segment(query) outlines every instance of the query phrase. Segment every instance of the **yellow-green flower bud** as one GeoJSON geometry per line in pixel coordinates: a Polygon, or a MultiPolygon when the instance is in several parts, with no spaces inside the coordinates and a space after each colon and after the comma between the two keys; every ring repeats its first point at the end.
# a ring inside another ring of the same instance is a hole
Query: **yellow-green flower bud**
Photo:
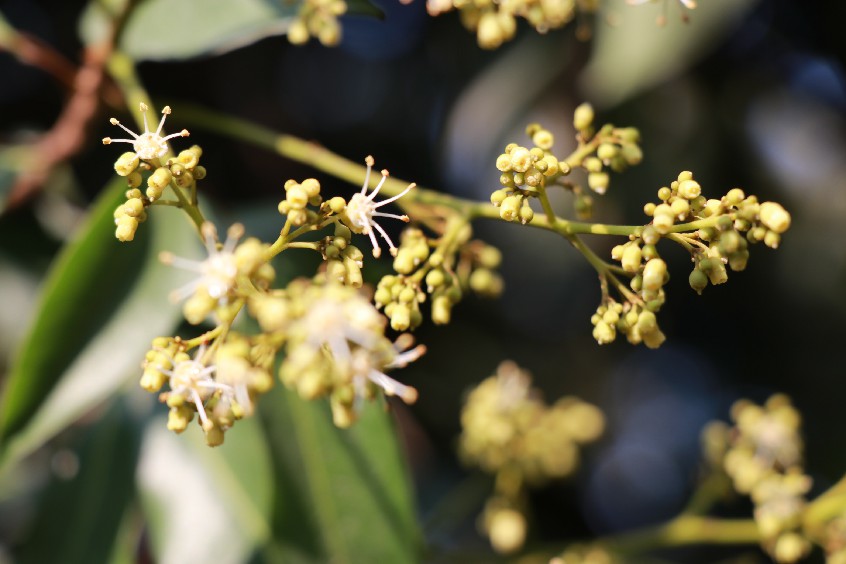
{"type": "Polygon", "coordinates": [[[151,201],[159,198],[164,189],[169,185],[173,177],[171,171],[166,167],[158,167],[147,180],[148,189],[147,190],[147,195],[151,201]],[[151,191],[155,196],[156,197],[151,196],[151,191]]]}
{"type": "Polygon", "coordinates": [[[695,268],[689,276],[689,284],[693,290],[697,292],[697,294],[701,295],[703,290],[707,287],[708,279],[707,275],[699,269],[695,268]]]}
{"type": "Polygon", "coordinates": [[[193,412],[188,408],[181,406],[172,406],[169,412],[167,426],[168,430],[178,433],[184,432],[193,417],[193,412]]]}
{"type": "Polygon", "coordinates": [[[143,213],[144,209],[143,201],[139,198],[130,198],[123,206],[123,210],[126,215],[132,217],[137,217],[143,213]]]}
{"type": "Polygon", "coordinates": [[[221,428],[215,425],[211,425],[208,429],[204,429],[205,431],[205,437],[207,446],[212,447],[221,445],[224,441],[224,433],[221,428]]]}
{"type": "Polygon", "coordinates": [[[451,315],[452,303],[448,296],[442,294],[435,297],[432,301],[431,312],[431,316],[433,323],[441,325],[448,324],[451,319],[451,315]]]}
{"type": "Polygon", "coordinates": [[[526,199],[520,209],[519,214],[520,220],[522,224],[525,224],[531,222],[534,216],[534,212],[530,206],[527,199],[526,199]]]}
{"type": "Polygon", "coordinates": [[[445,283],[446,279],[444,272],[440,269],[432,269],[426,274],[425,281],[430,292],[435,288],[439,287],[445,283]]]}
{"type": "Polygon", "coordinates": [[[203,322],[206,318],[214,309],[217,305],[217,300],[209,295],[207,290],[201,286],[195,293],[184,302],[183,307],[183,315],[188,322],[193,325],[197,325],[203,322]]]}
{"type": "Polygon", "coordinates": [[[627,272],[637,272],[640,268],[642,257],[642,252],[640,247],[636,244],[629,244],[622,253],[621,262],[622,268],[627,272]]]}
{"type": "Polygon", "coordinates": [[[191,149],[187,149],[180,152],[178,156],[177,155],[177,160],[181,165],[190,170],[195,168],[198,164],[200,155],[198,152],[191,149]]]}
{"type": "Polygon", "coordinates": [[[614,325],[608,323],[601,319],[595,326],[592,333],[595,340],[601,345],[608,344],[614,341],[616,337],[616,333],[614,325]]]}
{"type": "Polygon", "coordinates": [[[143,179],[140,173],[136,170],[131,173],[126,177],[128,186],[133,189],[137,189],[142,183],[143,179]]]}
{"type": "Polygon", "coordinates": [[[765,245],[773,249],[777,249],[780,243],[781,238],[780,234],[771,230],[767,230],[764,240],[765,245]]]}
{"type": "Polygon", "coordinates": [[[733,188],[727,193],[725,197],[727,204],[734,206],[738,205],[745,199],[745,195],[742,189],[738,188],[733,188]]]}
{"type": "Polygon", "coordinates": [[[391,328],[397,331],[403,331],[408,330],[411,324],[411,309],[408,305],[402,304],[398,304],[391,310],[390,322],[391,328]]]}
{"type": "Polygon", "coordinates": [[[292,209],[297,210],[301,210],[305,208],[308,202],[309,197],[305,189],[299,183],[287,189],[286,194],[286,199],[289,203],[292,209]]]}
{"type": "Polygon", "coordinates": [[[618,147],[611,143],[601,143],[597,150],[597,157],[603,161],[607,162],[614,158],[618,153],[618,147]]]}
{"type": "Polygon", "coordinates": [[[554,142],[554,138],[553,134],[549,131],[545,129],[540,129],[532,135],[532,140],[535,145],[540,148],[544,150],[549,150],[553,146],[554,142]]]}
{"type": "Polygon", "coordinates": [[[127,215],[123,215],[116,220],[116,228],[115,235],[118,240],[122,242],[128,242],[133,240],[139,223],[136,218],[127,215]]]}
{"type": "Polygon", "coordinates": [[[628,143],[621,146],[620,154],[627,164],[633,166],[642,162],[643,156],[642,149],[637,145],[632,143],[628,143]]]}
{"type": "Polygon", "coordinates": [[[502,172],[506,172],[511,170],[511,157],[507,154],[502,154],[497,157],[496,164],[496,168],[502,172]]]}
{"type": "Polygon", "coordinates": [[[588,185],[593,191],[601,195],[606,192],[610,180],[608,173],[602,172],[590,172],[588,175],[588,185]]]}
{"type": "Polygon", "coordinates": [[[583,131],[587,129],[592,125],[594,118],[594,111],[591,105],[587,103],[583,103],[577,107],[574,112],[574,119],[573,123],[576,130],[583,131]]]}
{"type": "MultiPolygon", "coordinates": [[[[533,158],[529,150],[524,147],[517,147],[510,153],[511,162],[511,166],[514,171],[518,173],[522,173],[527,171],[533,163],[533,158]]],[[[515,177],[515,183],[522,184],[522,182],[517,182],[515,177]]]]}
{"type": "Polygon", "coordinates": [[[791,222],[791,216],[779,203],[769,201],[760,204],[759,215],[761,223],[773,232],[778,234],[784,233],[790,226],[791,222]]]}
{"type": "Polygon", "coordinates": [[[690,205],[688,200],[682,199],[675,199],[670,206],[673,214],[679,219],[684,219],[690,211],[690,205]]]}
{"type": "Polygon", "coordinates": [[[645,334],[641,334],[642,341],[648,348],[655,349],[659,348],[663,343],[667,339],[665,335],[661,330],[656,328],[654,331],[645,334]]]}
{"type": "Polygon", "coordinates": [[[477,31],[477,41],[479,46],[484,49],[495,49],[500,46],[505,39],[505,37],[496,12],[492,11],[488,11],[482,15],[479,21],[477,31]]]}
{"type": "Polygon", "coordinates": [[[490,197],[491,203],[495,206],[501,205],[504,200],[508,197],[509,193],[506,189],[500,189],[493,192],[490,197]]]}
{"type": "Polygon", "coordinates": [[[694,180],[688,179],[679,182],[678,193],[684,199],[691,200],[697,197],[701,194],[701,186],[694,180]]]}
{"type": "Polygon", "coordinates": [[[656,291],[662,287],[665,281],[665,277],[667,274],[667,267],[665,262],[659,258],[653,258],[645,264],[643,272],[643,287],[645,290],[656,291]]]}
{"type": "Polygon", "coordinates": [[[522,198],[512,194],[504,199],[500,207],[500,214],[501,218],[507,221],[514,221],[519,217],[519,213],[522,198]]]}
{"type": "Polygon", "coordinates": [[[137,169],[140,162],[139,156],[133,152],[125,152],[115,161],[114,168],[118,175],[126,177],[133,173],[137,169]]]}

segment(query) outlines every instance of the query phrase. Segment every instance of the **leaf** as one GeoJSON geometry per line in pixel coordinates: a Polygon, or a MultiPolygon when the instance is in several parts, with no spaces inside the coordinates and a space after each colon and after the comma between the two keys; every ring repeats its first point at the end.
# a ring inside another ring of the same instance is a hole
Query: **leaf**
{"type": "MultiPolygon", "coordinates": [[[[134,60],[178,60],[207,55],[221,54],[253,43],[270,36],[286,34],[289,22],[299,9],[299,3],[270,0],[144,0],[131,13],[121,37],[120,47],[134,60]]],[[[81,34],[89,44],[103,35],[107,25],[108,18],[99,3],[91,3],[83,17],[81,27],[81,34]]]]}
{"type": "Polygon", "coordinates": [[[154,560],[163,564],[189,562],[242,563],[269,535],[269,517],[272,498],[272,478],[270,461],[262,430],[257,421],[251,417],[241,421],[228,431],[224,445],[213,449],[206,445],[198,426],[193,425],[180,437],[168,431],[163,418],[155,418],[146,431],[139,469],[139,484],[154,551],[154,560]]]}
{"type": "Polygon", "coordinates": [[[414,504],[403,461],[390,415],[379,405],[369,404],[364,408],[359,421],[349,430],[338,429],[332,423],[327,401],[304,401],[291,391],[279,388],[264,398],[259,407],[271,446],[276,484],[273,519],[273,543],[266,547],[262,556],[264,561],[357,563],[380,562],[404,563],[419,561],[420,535],[415,520],[414,504]]]}
{"type": "MultiPolygon", "coordinates": [[[[125,404],[117,401],[102,419],[86,431],[78,452],[78,474],[70,480],[55,479],[47,488],[39,504],[38,512],[30,528],[31,535],[23,541],[18,560],[21,564],[51,562],[61,562],[65,564],[85,564],[93,562],[106,562],[113,549],[113,545],[125,511],[134,494],[134,474],[139,445],[139,435],[135,422],[131,420],[125,404]]],[[[71,453],[65,452],[66,456],[74,457],[71,453]]]]}
{"type": "Polygon", "coordinates": [[[139,365],[154,336],[170,334],[180,316],[180,308],[167,299],[168,292],[178,286],[179,273],[158,263],[158,253],[166,248],[178,255],[187,255],[200,244],[191,224],[171,211],[158,208],[139,229],[135,242],[119,243],[114,237],[113,209],[124,199],[125,181],[117,178],[104,191],[75,240],[59,254],[44,285],[37,314],[11,368],[0,406],[0,448],[6,464],[30,453],[70,423],[103,401],[132,376],[140,373],[139,365]]]}
{"type": "Polygon", "coordinates": [[[597,18],[592,58],[582,74],[581,81],[591,101],[604,106],[613,106],[685,69],[702,57],[722,39],[733,31],[735,23],[757,0],[710,0],[699,2],[696,9],[687,12],[691,20],[686,24],[676,17],[677,1],[670,1],[668,21],[664,26],[658,26],[656,19],[661,12],[664,1],[641,6],[631,6],[623,0],[610,0],[603,9],[605,19],[618,21],[613,25],[605,23],[601,17],[597,18]]]}

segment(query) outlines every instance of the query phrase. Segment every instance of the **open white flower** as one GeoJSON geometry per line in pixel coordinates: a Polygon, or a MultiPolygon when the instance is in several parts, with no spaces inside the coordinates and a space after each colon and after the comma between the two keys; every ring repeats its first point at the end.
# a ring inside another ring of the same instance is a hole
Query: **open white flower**
{"type": "Polygon", "coordinates": [[[378,258],[382,254],[374,232],[374,228],[388,244],[391,254],[396,256],[397,250],[392,241],[384,229],[375,221],[374,217],[386,217],[408,222],[409,216],[379,212],[377,208],[398,200],[416,186],[414,182],[399,194],[378,202],[374,200],[384,184],[389,174],[387,170],[381,170],[382,177],[380,181],[370,194],[367,194],[370,178],[371,170],[374,164],[373,156],[368,156],[365,160],[367,167],[367,173],[360,193],[354,194],[346,205],[344,223],[354,232],[368,235],[373,247],[373,255],[378,258]]]}
{"type": "Polygon", "coordinates": [[[186,358],[176,361],[171,369],[160,370],[169,377],[170,397],[179,397],[190,402],[196,407],[203,429],[208,430],[214,425],[208,417],[205,408],[205,402],[209,400],[216,391],[220,390],[223,395],[230,398],[234,396],[234,391],[231,386],[217,382],[212,376],[216,369],[214,365],[205,365],[204,359],[206,348],[203,344],[198,350],[194,358],[186,358]]]}
{"type": "Polygon", "coordinates": [[[171,296],[174,301],[182,300],[201,290],[208,294],[212,299],[225,303],[229,294],[235,287],[238,274],[238,267],[235,254],[237,242],[244,233],[244,227],[240,224],[235,224],[230,227],[227,233],[227,238],[222,247],[218,248],[217,232],[213,224],[207,222],[202,225],[202,232],[208,254],[208,258],[202,261],[198,261],[175,256],[167,252],[161,253],[160,259],[163,263],[187,270],[199,273],[199,277],[173,292],[171,296]]]}
{"type": "Polygon", "coordinates": [[[134,151],[141,160],[149,160],[163,157],[168,151],[167,141],[172,138],[179,137],[187,137],[190,133],[184,129],[177,133],[162,137],[161,133],[166,118],[171,112],[171,107],[165,106],[162,110],[162,117],[155,133],[149,130],[146,113],[149,109],[147,105],[142,102],[139,107],[144,119],[144,132],[139,135],[127,128],[115,118],[110,119],[110,124],[119,126],[132,136],[132,139],[114,139],[107,137],[102,140],[104,145],[123,142],[132,144],[134,151]]]}

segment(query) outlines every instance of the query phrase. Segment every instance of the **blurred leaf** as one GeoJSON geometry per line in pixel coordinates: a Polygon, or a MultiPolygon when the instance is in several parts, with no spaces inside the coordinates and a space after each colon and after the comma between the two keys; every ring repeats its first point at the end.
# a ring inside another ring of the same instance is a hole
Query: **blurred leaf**
{"type": "Polygon", "coordinates": [[[156,210],[151,219],[140,227],[135,241],[124,245],[114,238],[113,209],[124,199],[125,181],[117,178],[104,192],[77,236],[59,255],[43,287],[40,307],[8,375],[0,412],[0,444],[5,465],[31,452],[63,428],[109,396],[132,375],[140,373],[139,365],[154,336],[169,334],[180,316],[179,307],[167,299],[168,292],[178,285],[179,273],[158,263],[158,253],[165,248],[185,256],[200,243],[190,223],[171,211],[156,210]]]}
{"type": "MultiPolygon", "coordinates": [[[[285,34],[290,20],[298,11],[299,4],[270,0],[151,0],[143,0],[132,12],[121,37],[121,48],[134,60],[179,60],[205,55],[221,54],[256,42],[266,37],[285,34]]],[[[99,2],[92,2],[81,19],[80,33],[87,43],[94,43],[105,35],[109,19],[99,2]]]]}
{"type": "Polygon", "coordinates": [[[610,106],[618,104],[695,63],[720,41],[734,31],[735,23],[757,0],[710,0],[699,2],[696,9],[688,12],[691,21],[685,25],[677,15],[678,2],[670,1],[667,25],[659,26],[656,21],[666,2],[651,3],[643,6],[630,6],[623,0],[610,0],[603,5],[603,17],[597,18],[592,57],[581,78],[589,100],[599,105],[610,106]],[[614,21],[614,26],[605,22],[614,21]]]}
{"type": "Polygon", "coordinates": [[[134,493],[134,474],[139,445],[139,433],[124,404],[117,401],[105,416],[87,430],[77,454],[67,451],[59,451],[54,457],[62,456],[71,467],[78,460],[78,473],[70,480],[57,478],[49,485],[40,501],[37,514],[30,528],[31,534],[24,541],[18,561],[23,564],[32,563],[60,562],[64,564],[106,562],[113,550],[113,546],[124,512],[134,493]]]}
{"type": "Polygon", "coordinates": [[[263,561],[356,563],[381,562],[401,563],[419,561],[420,534],[417,528],[413,499],[391,417],[380,405],[367,404],[359,421],[349,430],[338,429],[333,425],[327,401],[304,401],[294,393],[280,388],[263,399],[260,410],[271,446],[276,484],[273,519],[273,542],[257,560],[263,561]]]}
{"type": "Polygon", "coordinates": [[[225,444],[213,450],[206,445],[199,427],[193,425],[180,437],[169,431],[163,418],[157,418],[149,426],[145,435],[138,475],[143,504],[154,550],[155,560],[161,564],[190,562],[243,563],[257,544],[262,544],[269,535],[268,519],[272,501],[272,478],[270,461],[264,436],[257,420],[250,418],[241,421],[227,433],[225,444]]]}
{"type": "MultiPolygon", "coordinates": [[[[135,60],[179,60],[208,55],[219,55],[254,43],[267,37],[286,35],[291,19],[299,12],[302,2],[282,0],[144,0],[133,10],[121,37],[121,49],[135,60]]],[[[88,45],[106,38],[110,19],[101,2],[91,2],[81,18],[80,33],[88,45]]],[[[384,17],[383,11],[367,0],[349,0],[347,13],[380,18],[384,17]]],[[[108,0],[113,4],[120,0],[108,0]]]]}

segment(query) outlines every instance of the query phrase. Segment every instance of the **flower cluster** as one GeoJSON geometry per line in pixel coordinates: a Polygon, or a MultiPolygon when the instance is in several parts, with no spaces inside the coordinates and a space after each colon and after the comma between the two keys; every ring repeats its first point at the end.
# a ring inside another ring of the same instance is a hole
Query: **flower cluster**
{"type": "MultiPolygon", "coordinates": [[[[122,153],[115,162],[114,167],[118,175],[126,177],[128,188],[126,195],[126,202],[115,208],[114,217],[116,226],[115,237],[123,242],[133,241],[139,224],[147,219],[147,209],[161,198],[166,188],[171,186],[174,191],[180,191],[177,195],[190,200],[196,205],[196,181],[206,177],[206,169],[198,163],[203,151],[196,145],[180,152],[176,158],[170,159],[163,165],[160,160],[169,152],[168,140],[177,137],[185,137],[189,135],[187,129],[175,134],[162,136],[162,130],[166,118],[171,112],[171,107],[165,106],[162,111],[162,118],[156,131],[149,131],[146,112],[150,109],[142,102],[140,108],[144,121],[144,132],[139,135],[131,131],[113,117],[111,123],[119,126],[132,135],[133,139],[112,139],[107,137],[102,140],[105,145],[122,142],[133,144],[133,151],[122,153]],[[146,190],[142,193],[141,188],[146,178],[146,190]]],[[[178,202],[164,202],[169,204],[178,202]]]]}
{"type": "Polygon", "coordinates": [[[422,321],[421,305],[430,298],[431,304],[431,320],[438,325],[450,323],[452,309],[461,299],[466,291],[470,290],[483,297],[499,296],[504,286],[501,278],[494,270],[500,265],[501,255],[497,249],[477,240],[470,240],[473,231],[467,223],[461,223],[454,226],[438,239],[429,238],[418,228],[408,228],[402,234],[399,248],[393,263],[396,274],[385,275],[378,284],[374,297],[377,307],[383,307],[393,329],[402,331],[418,327],[422,321]]]}
{"type": "Polygon", "coordinates": [[[811,488],[811,478],[804,473],[802,458],[803,443],[799,432],[801,417],[786,395],[773,395],[761,406],[743,399],[732,406],[731,417],[735,425],[731,428],[722,423],[711,423],[703,433],[707,457],[712,465],[719,463],[731,480],[735,490],[750,497],[755,506],[754,517],[761,535],[762,545],[778,562],[791,563],[801,559],[810,549],[810,542],[801,532],[803,514],[806,508],[805,496],[811,488]]]}
{"type": "Polygon", "coordinates": [[[454,9],[459,11],[463,25],[470,30],[476,32],[478,45],[486,49],[495,49],[503,43],[512,39],[516,31],[517,18],[522,18],[529,22],[539,33],[545,33],[550,30],[562,27],[572,20],[579,14],[589,14],[595,12],[598,6],[597,0],[508,0],[504,1],[484,0],[472,2],[465,0],[427,0],[427,10],[432,17],[454,9]]]}
{"type": "Polygon", "coordinates": [[[287,36],[290,43],[297,45],[305,44],[312,37],[316,37],[323,46],[329,47],[338,45],[341,41],[342,31],[338,17],[347,12],[347,3],[343,0],[306,0],[302,4],[297,15],[288,26],[287,36]]]}
{"type": "Polygon", "coordinates": [[[376,399],[378,390],[388,396],[397,396],[408,404],[416,402],[418,391],[387,376],[386,371],[404,366],[420,357],[426,350],[422,345],[412,348],[413,340],[407,333],[392,343],[384,334],[386,320],[360,292],[350,287],[333,283],[317,284],[302,280],[290,284],[284,297],[270,297],[250,304],[254,311],[268,306],[267,300],[277,300],[274,309],[279,313],[274,318],[260,317],[264,329],[283,328],[287,354],[280,367],[280,377],[285,385],[296,390],[305,400],[329,396],[335,425],[346,428],[355,421],[362,401],[376,399]]]}
{"type": "Polygon", "coordinates": [[[499,365],[496,375],[485,380],[469,393],[461,415],[462,433],[459,440],[459,454],[465,463],[496,475],[496,490],[487,507],[480,524],[497,550],[508,552],[521,548],[525,534],[515,534],[522,528],[525,532],[525,520],[520,509],[527,485],[536,485],[551,479],[566,477],[574,471],[579,461],[579,446],[596,440],[604,429],[604,416],[598,408],[574,397],[563,397],[551,406],[542,401],[537,390],[532,388],[530,376],[511,361],[499,365]]]}
{"type": "Polygon", "coordinates": [[[658,189],[659,204],[647,203],[643,210],[653,221],[634,232],[626,243],[615,246],[611,253],[612,260],[620,262],[619,271],[631,278],[627,289],[613,274],[605,276],[615,282],[625,301],[622,305],[613,300],[603,287],[603,300],[592,319],[595,340],[602,345],[614,341],[618,332],[625,334],[632,344],[644,343],[654,349],[666,339],[657,325],[656,314],[665,302],[664,286],[669,279],[666,262],[660,257],[656,246],[663,237],[676,242],[690,253],[694,268],[689,277],[689,285],[700,294],[708,284],[722,284],[728,280],[727,267],[735,272],[745,269],[749,256],[749,245],[762,241],[768,246],[777,248],[781,235],[790,227],[791,217],[782,206],[774,202],[759,203],[755,196],[748,196],[739,188],[734,188],[720,199],[705,199],[700,185],[689,171],[683,171],[670,185],[658,189]]]}
{"type": "Polygon", "coordinates": [[[575,151],[565,158],[556,156],[552,151],[554,140],[553,133],[537,124],[531,124],[525,129],[534,146],[530,148],[513,143],[506,146],[504,152],[497,157],[496,166],[501,173],[500,180],[501,188],[492,193],[491,202],[499,208],[501,218],[507,221],[531,222],[534,217],[534,211],[530,205],[530,198],[541,196],[546,187],[556,184],[573,192],[576,212],[580,218],[587,219],[591,215],[593,200],[578,183],[571,180],[569,176],[573,170],[579,168],[585,171],[587,184],[591,191],[601,195],[605,193],[610,181],[608,170],[620,172],[641,162],[643,156],[639,144],[639,132],[633,128],[616,128],[608,123],[598,130],[593,129],[594,113],[590,104],[582,104],[574,111],[574,126],[578,145],[575,151]]]}

